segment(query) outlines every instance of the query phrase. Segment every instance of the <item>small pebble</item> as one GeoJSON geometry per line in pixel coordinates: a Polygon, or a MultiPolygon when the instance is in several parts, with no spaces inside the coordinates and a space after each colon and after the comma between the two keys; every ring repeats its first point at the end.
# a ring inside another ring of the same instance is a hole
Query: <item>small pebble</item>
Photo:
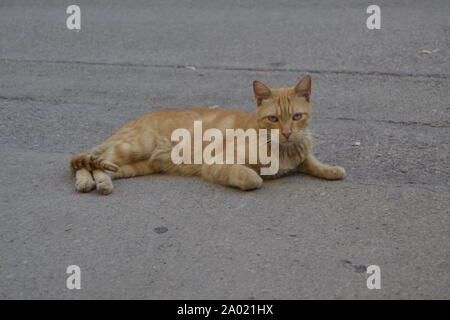
{"type": "Polygon", "coordinates": [[[154,231],[159,234],[160,234],[164,233],[168,231],[168,228],[167,228],[163,226],[159,227],[154,228],[154,231]]]}

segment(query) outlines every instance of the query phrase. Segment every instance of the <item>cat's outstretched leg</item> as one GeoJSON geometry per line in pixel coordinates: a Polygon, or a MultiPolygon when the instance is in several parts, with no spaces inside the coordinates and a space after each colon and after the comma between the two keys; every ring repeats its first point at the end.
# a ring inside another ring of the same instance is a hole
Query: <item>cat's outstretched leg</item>
{"type": "Polygon", "coordinates": [[[96,184],[91,174],[87,169],[83,168],[81,169],[76,171],[75,174],[75,186],[78,192],[89,192],[95,188],[96,184]]]}
{"type": "Polygon", "coordinates": [[[345,175],[345,169],[341,167],[337,166],[332,166],[322,163],[318,160],[311,154],[309,154],[302,164],[298,167],[299,171],[313,176],[325,179],[332,180],[336,180],[343,179],[345,175]]]}
{"type": "Polygon", "coordinates": [[[136,163],[142,160],[149,159],[156,145],[154,136],[149,135],[133,139],[129,138],[129,142],[125,141],[120,141],[112,145],[100,155],[95,155],[90,157],[90,165],[92,169],[109,170],[107,171],[117,172],[121,166],[136,163]]]}
{"type": "Polygon", "coordinates": [[[209,165],[205,164],[202,166],[201,173],[202,177],[209,181],[229,186],[236,187],[242,190],[250,190],[257,189],[261,187],[263,182],[262,178],[253,170],[243,165],[235,164],[215,164],[209,165]]]}
{"type": "Polygon", "coordinates": [[[116,172],[120,166],[132,163],[149,158],[156,145],[155,140],[156,134],[151,130],[147,129],[144,133],[141,133],[139,128],[130,128],[131,124],[128,124],[100,145],[72,157],[70,164],[71,168],[75,171],[80,169],[85,168],[91,171],[95,169],[106,170],[116,172]]]}

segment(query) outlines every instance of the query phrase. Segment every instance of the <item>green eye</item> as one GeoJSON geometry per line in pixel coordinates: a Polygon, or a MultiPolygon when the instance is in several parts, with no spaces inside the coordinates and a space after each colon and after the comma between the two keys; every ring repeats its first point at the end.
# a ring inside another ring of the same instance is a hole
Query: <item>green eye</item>
{"type": "Polygon", "coordinates": [[[293,116],[293,120],[300,120],[302,118],[302,114],[300,113],[295,114],[293,116]]]}
{"type": "Polygon", "coordinates": [[[277,122],[278,120],[279,119],[275,116],[268,116],[268,120],[272,122],[277,122]]]}

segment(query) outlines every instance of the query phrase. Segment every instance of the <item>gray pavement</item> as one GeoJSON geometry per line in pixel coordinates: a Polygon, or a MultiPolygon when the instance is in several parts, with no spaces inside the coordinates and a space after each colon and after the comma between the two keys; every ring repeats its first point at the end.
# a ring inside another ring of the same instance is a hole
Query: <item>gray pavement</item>
{"type": "Polygon", "coordinates": [[[60,1],[0,1],[0,176],[0,299],[91,299],[96,298],[195,299],[215,298],[230,299],[399,299],[450,298],[449,238],[450,178],[450,45],[450,1],[378,1],[382,11],[382,29],[373,31],[366,29],[365,1],[108,1],[78,1],[82,11],[81,32],[68,31],[65,24],[67,4],[60,1]],[[349,176],[343,181],[330,182],[299,175],[266,182],[261,190],[245,193],[192,178],[159,175],[115,181],[115,191],[109,196],[76,193],[67,163],[71,155],[101,142],[127,121],[152,110],[218,105],[222,108],[253,111],[251,84],[255,78],[275,87],[292,85],[307,72],[313,76],[313,97],[315,152],[322,161],[344,166],[349,176]],[[75,263],[82,269],[81,291],[66,289],[66,267],[75,263]],[[365,267],[377,264],[381,269],[381,290],[367,290],[365,267]],[[159,227],[168,228],[167,233],[154,232],[159,227]]]}

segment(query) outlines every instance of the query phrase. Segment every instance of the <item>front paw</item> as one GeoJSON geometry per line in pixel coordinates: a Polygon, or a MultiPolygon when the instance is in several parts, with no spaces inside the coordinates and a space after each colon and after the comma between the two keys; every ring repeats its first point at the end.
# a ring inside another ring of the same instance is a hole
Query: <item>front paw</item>
{"type": "Polygon", "coordinates": [[[230,185],[238,188],[245,191],[250,190],[258,189],[262,186],[263,182],[262,178],[253,170],[249,168],[242,166],[237,166],[233,168],[230,177],[230,185]]]}
{"type": "Polygon", "coordinates": [[[333,166],[335,167],[331,167],[329,171],[327,172],[327,176],[326,178],[330,180],[339,180],[344,178],[346,173],[344,168],[339,166],[333,166]]]}

